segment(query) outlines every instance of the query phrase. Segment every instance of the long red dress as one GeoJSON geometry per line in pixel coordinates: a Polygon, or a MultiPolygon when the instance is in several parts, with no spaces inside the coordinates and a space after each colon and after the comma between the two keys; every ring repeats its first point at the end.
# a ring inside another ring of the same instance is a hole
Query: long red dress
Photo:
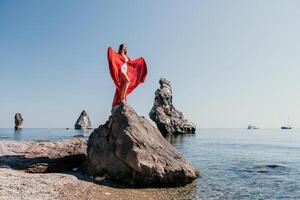
{"type": "MultiPolygon", "coordinates": [[[[125,83],[125,79],[122,77],[123,75],[121,71],[121,67],[125,62],[125,58],[121,55],[116,52],[110,47],[108,49],[108,59],[111,76],[115,84],[116,88],[114,99],[112,105],[113,107],[121,103],[121,97],[122,87],[123,87],[125,83]]],[[[130,82],[127,90],[125,96],[126,97],[140,84],[144,82],[147,74],[147,66],[145,61],[143,57],[141,57],[134,60],[131,60],[129,57],[127,63],[127,75],[130,80],[130,82]]]]}

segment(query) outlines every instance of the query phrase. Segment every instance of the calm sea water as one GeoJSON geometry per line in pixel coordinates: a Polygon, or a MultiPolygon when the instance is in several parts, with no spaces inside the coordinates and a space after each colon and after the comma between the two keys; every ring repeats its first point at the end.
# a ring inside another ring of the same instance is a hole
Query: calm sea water
{"type": "Polygon", "coordinates": [[[0,129],[0,140],[21,140],[25,141],[32,140],[53,140],[68,139],[74,136],[83,136],[87,138],[89,138],[88,137],[92,131],[93,130],[78,130],[72,129],[66,130],[68,129],[54,128],[50,129],[42,128],[30,128],[26,129],[27,128],[20,130],[16,131],[13,129],[0,129]]]}
{"type": "MultiPolygon", "coordinates": [[[[195,187],[190,187],[188,192],[197,199],[300,199],[300,129],[287,130],[273,129],[245,130],[247,129],[198,129],[197,135],[192,135],[180,136],[169,138],[173,145],[192,162],[195,167],[199,169],[201,176],[194,184],[195,187]]],[[[18,133],[11,129],[0,129],[0,139],[29,140],[49,140],[66,139],[76,135],[81,135],[88,137],[90,131],[84,132],[75,130],[55,129],[24,129],[18,133]]]]}

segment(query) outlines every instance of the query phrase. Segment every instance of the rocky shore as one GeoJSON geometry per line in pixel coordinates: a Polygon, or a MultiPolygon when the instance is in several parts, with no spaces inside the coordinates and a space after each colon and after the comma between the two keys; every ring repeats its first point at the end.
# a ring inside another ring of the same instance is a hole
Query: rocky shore
{"type": "Polygon", "coordinates": [[[80,177],[83,175],[74,174],[60,173],[32,174],[23,172],[23,171],[0,168],[0,200],[69,200],[110,200],[114,199],[131,200],[139,200],[176,199],[194,199],[198,196],[196,182],[183,187],[169,188],[130,188],[114,184],[104,180],[90,179],[87,177],[80,177]]]}
{"type": "Polygon", "coordinates": [[[199,176],[199,172],[162,136],[161,132],[144,117],[138,115],[132,107],[125,103],[117,106],[106,123],[94,130],[87,141],[83,138],[75,137],[68,140],[54,141],[0,141],[0,199],[24,199],[28,200],[67,199],[189,199],[195,198],[197,189],[193,181],[199,176]]]}
{"type": "Polygon", "coordinates": [[[198,196],[196,182],[181,187],[169,188],[165,187],[161,188],[156,187],[152,188],[138,188],[116,183],[106,176],[87,176],[83,174],[80,167],[86,160],[80,158],[86,154],[82,154],[86,149],[86,141],[81,138],[74,138],[69,140],[53,142],[38,141],[34,142],[14,141],[0,141],[0,200],[14,199],[15,200],[51,200],[55,199],[60,200],[71,200],[75,199],[80,200],[91,200],[114,199],[134,200],[147,199],[145,200],[164,199],[193,199],[198,196]],[[58,158],[63,158],[67,155],[73,155],[62,161],[58,158]],[[35,159],[33,163],[31,159],[35,159]]]}

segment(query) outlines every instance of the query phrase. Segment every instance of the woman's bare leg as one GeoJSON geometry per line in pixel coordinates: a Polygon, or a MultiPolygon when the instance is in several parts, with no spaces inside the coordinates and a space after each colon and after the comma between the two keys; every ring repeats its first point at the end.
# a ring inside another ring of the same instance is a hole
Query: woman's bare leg
{"type": "Polygon", "coordinates": [[[130,82],[128,81],[126,81],[122,89],[121,96],[121,100],[122,102],[126,102],[125,96],[130,82]]]}

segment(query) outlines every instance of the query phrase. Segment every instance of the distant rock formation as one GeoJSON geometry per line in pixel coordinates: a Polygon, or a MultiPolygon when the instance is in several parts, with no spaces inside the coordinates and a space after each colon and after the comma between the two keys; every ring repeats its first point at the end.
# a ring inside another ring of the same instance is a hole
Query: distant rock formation
{"type": "Polygon", "coordinates": [[[155,122],[158,128],[164,136],[175,134],[194,134],[196,129],[195,125],[184,118],[183,113],[175,109],[172,102],[172,93],[171,82],[166,79],[162,78],[159,80],[160,88],[156,90],[154,104],[149,114],[150,118],[155,122]]]}
{"type": "Polygon", "coordinates": [[[31,173],[60,172],[68,171],[74,168],[78,168],[82,166],[86,159],[86,152],[87,146],[86,141],[82,138],[72,138],[74,139],[59,141],[52,142],[36,141],[0,141],[0,168],[3,167],[26,171],[31,173]]]}
{"type": "Polygon", "coordinates": [[[22,129],[23,125],[23,121],[24,121],[22,116],[21,113],[16,113],[15,116],[15,130],[19,130],[22,129]]]}
{"type": "Polygon", "coordinates": [[[91,121],[85,110],[83,110],[78,119],[75,125],[75,129],[92,129],[91,121]]]}
{"type": "Polygon", "coordinates": [[[92,176],[102,176],[107,175],[114,180],[128,184],[138,186],[172,186],[183,185],[191,182],[199,176],[198,171],[168,142],[164,138],[157,128],[152,125],[149,120],[139,116],[127,103],[118,105],[106,123],[93,131],[88,140],[87,160],[85,170],[87,175],[92,176]]]}

